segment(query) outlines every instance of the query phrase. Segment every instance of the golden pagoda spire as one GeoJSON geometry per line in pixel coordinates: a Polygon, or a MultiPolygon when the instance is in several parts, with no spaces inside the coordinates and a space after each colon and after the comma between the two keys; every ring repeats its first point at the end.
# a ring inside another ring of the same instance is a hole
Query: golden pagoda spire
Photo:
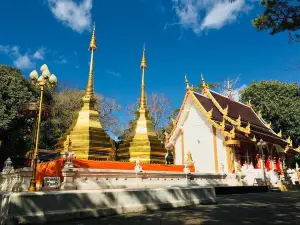
{"type": "Polygon", "coordinates": [[[90,66],[89,75],[84,97],[87,98],[94,98],[94,51],[98,50],[97,49],[96,43],[95,28],[95,24],[94,22],[92,36],[88,50],[91,51],[91,55],[90,66]]]}
{"type": "Polygon", "coordinates": [[[146,58],[145,49],[145,45],[144,43],[143,50],[142,58],[141,62],[140,67],[142,70],[142,75],[141,92],[140,103],[139,110],[144,109],[147,107],[146,99],[145,88],[145,71],[147,68],[146,58]]]}

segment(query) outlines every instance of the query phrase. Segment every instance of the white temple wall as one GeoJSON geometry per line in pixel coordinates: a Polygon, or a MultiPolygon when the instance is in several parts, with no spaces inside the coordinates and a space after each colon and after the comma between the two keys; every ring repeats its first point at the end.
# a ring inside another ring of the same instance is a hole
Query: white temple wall
{"type": "Polygon", "coordinates": [[[182,165],[183,160],[182,157],[182,138],[181,134],[179,134],[175,142],[175,165],[182,165]]]}
{"type": "Polygon", "coordinates": [[[203,114],[199,110],[199,109],[192,105],[189,113],[186,120],[183,125],[184,135],[184,155],[186,160],[187,155],[189,151],[191,152],[195,167],[195,172],[206,173],[215,173],[213,143],[212,127],[207,121],[203,114]]]}
{"type": "Polygon", "coordinates": [[[218,131],[217,132],[217,144],[218,156],[219,172],[229,173],[228,172],[228,166],[226,150],[226,146],[223,144],[225,139],[223,135],[218,131]]]}

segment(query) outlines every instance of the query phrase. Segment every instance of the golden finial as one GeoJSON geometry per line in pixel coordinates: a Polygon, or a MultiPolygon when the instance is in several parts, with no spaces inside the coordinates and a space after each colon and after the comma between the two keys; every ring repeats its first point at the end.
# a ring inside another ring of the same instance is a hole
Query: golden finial
{"type": "Polygon", "coordinates": [[[187,153],[187,159],[188,163],[193,163],[192,155],[190,151],[187,153]]]}
{"type": "Polygon", "coordinates": [[[146,52],[145,45],[144,43],[143,48],[143,52],[140,68],[143,69],[147,69],[146,57],[145,53],[146,55],[145,50],[146,52]]]}
{"type": "Polygon", "coordinates": [[[250,123],[248,121],[248,123],[245,129],[246,129],[246,130],[249,134],[251,131],[250,123]]]}
{"type": "Polygon", "coordinates": [[[253,142],[256,142],[257,140],[255,136],[255,134],[252,139],[253,142]]]}
{"type": "Polygon", "coordinates": [[[211,110],[207,112],[207,116],[210,120],[212,117],[213,107],[211,110]]]}
{"type": "Polygon", "coordinates": [[[189,89],[190,88],[189,84],[186,73],[185,76],[186,89],[189,89]]]}
{"type": "Polygon", "coordinates": [[[89,47],[88,51],[89,50],[90,51],[94,50],[95,52],[97,49],[96,41],[95,28],[95,22],[93,25],[93,29],[92,36],[89,47]]]}
{"type": "Polygon", "coordinates": [[[281,129],[277,135],[280,137],[282,137],[282,131],[281,129]]]}
{"type": "Polygon", "coordinates": [[[300,147],[299,145],[296,149],[296,151],[300,152],[300,147]]]}
{"type": "Polygon", "coordinates": [[[223,113],[226,117],[228,114],[228,104],[227,106],[223,111],[223,113]]]}
{"type": "Polygon", "coordinates": [[[230,132],[231,135],[235,137],[235,127],[233,126],[232,130],[230,132]]]}
{"type": "Polygon", "coordinates": [[[292,147],[293,145],[292,141],[290,137],[290,135],[286,140],[286,141],[289,145],[287,146],[292,147]]]}
{"type": "Polygon", "coordinates": [[[260,109],[258,113],[259,118],[262,118],[262,113],[260,109]]]}
{"type": "Polygon", "coordinates": [[[247,103],[248,106],[251,107],[252,107],[251,100],[250,98],[247,103]]]}
{"type": "Polygon", "coordinates": [[[241,116],[239,115],[236,121],[237,125],[240,126],[241,124],[241,116]]]}
{"type": "Polygon", "coordinates": [[[171,117],[172,125],[175,126],[176,124],[176,120],[172,118],[171,117]]]}
{"type": "Polygon", "coordinates": [[[271,122],[267,124],[267,126],[270,130],[271,129],[271,122]]]}

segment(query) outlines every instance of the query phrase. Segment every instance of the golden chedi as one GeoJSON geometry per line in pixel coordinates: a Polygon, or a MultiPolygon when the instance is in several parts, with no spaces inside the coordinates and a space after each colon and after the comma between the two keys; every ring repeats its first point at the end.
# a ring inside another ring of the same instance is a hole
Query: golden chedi
{"type": "MultiPolygon", "coordinates": [[[[112,141],[108,135],[107,135],[102,126],[99,118],[99,114],[96,108],[95,109],[96,101],[94,90],[94,53],[97,49],[96,42],[95,29],[95,25],[94,27],[89,49],[91,53],[91,57],[89,75],[86,89],[84,95],[81,100],[82,104],[82,107],[78,114],[74,127],[70,128],[69,138],[72,142],[72,150],[77,158],[95,160],[113,160],[114,156],[114,153],[112,141]]],[[[64,144],[67,138],[67,135],[60,139],[57,145],[57,152],[64,152],[64,144]]]]}
{"type": "Polygon", "coordinates": [[[144,48],[140,67],[142,71],[142,75],[141,94],[138,108],[136,112],[136,118],[134,121],[130,130],[129,136],[125,143],[121,144],[117,152],[118,159],[121,161],[128,161],[133,162],[139,159],[143,163],[165,163],[165,158],[166,150],[163,143],[159,140],[150,117],[149,112],[147,105],[145,89],[145,71],[147,67],[145,52],[145,48],[144,48]]]}

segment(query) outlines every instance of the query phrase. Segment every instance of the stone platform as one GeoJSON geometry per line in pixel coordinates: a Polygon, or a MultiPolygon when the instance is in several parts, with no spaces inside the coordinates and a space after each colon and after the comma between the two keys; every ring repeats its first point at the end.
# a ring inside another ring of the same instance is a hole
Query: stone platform
{"type": "Polygon", "coordinates": [[[129,213],[147,211],[170,208],[175,208],[203,204],[212,204],[216,203],[216,197],[214,187],[201,187],[176,187],[164,188],[142,189],[121,189],[99,190],[84,190],[52,192],[20,193],[1,193],[2,202],[1,207],[1,225],[20,224],[20,223],[39,224],[50,222],[66,221],[71,219],[95,217],[101,217],[111,215],[117,215],[129,213]]]}

